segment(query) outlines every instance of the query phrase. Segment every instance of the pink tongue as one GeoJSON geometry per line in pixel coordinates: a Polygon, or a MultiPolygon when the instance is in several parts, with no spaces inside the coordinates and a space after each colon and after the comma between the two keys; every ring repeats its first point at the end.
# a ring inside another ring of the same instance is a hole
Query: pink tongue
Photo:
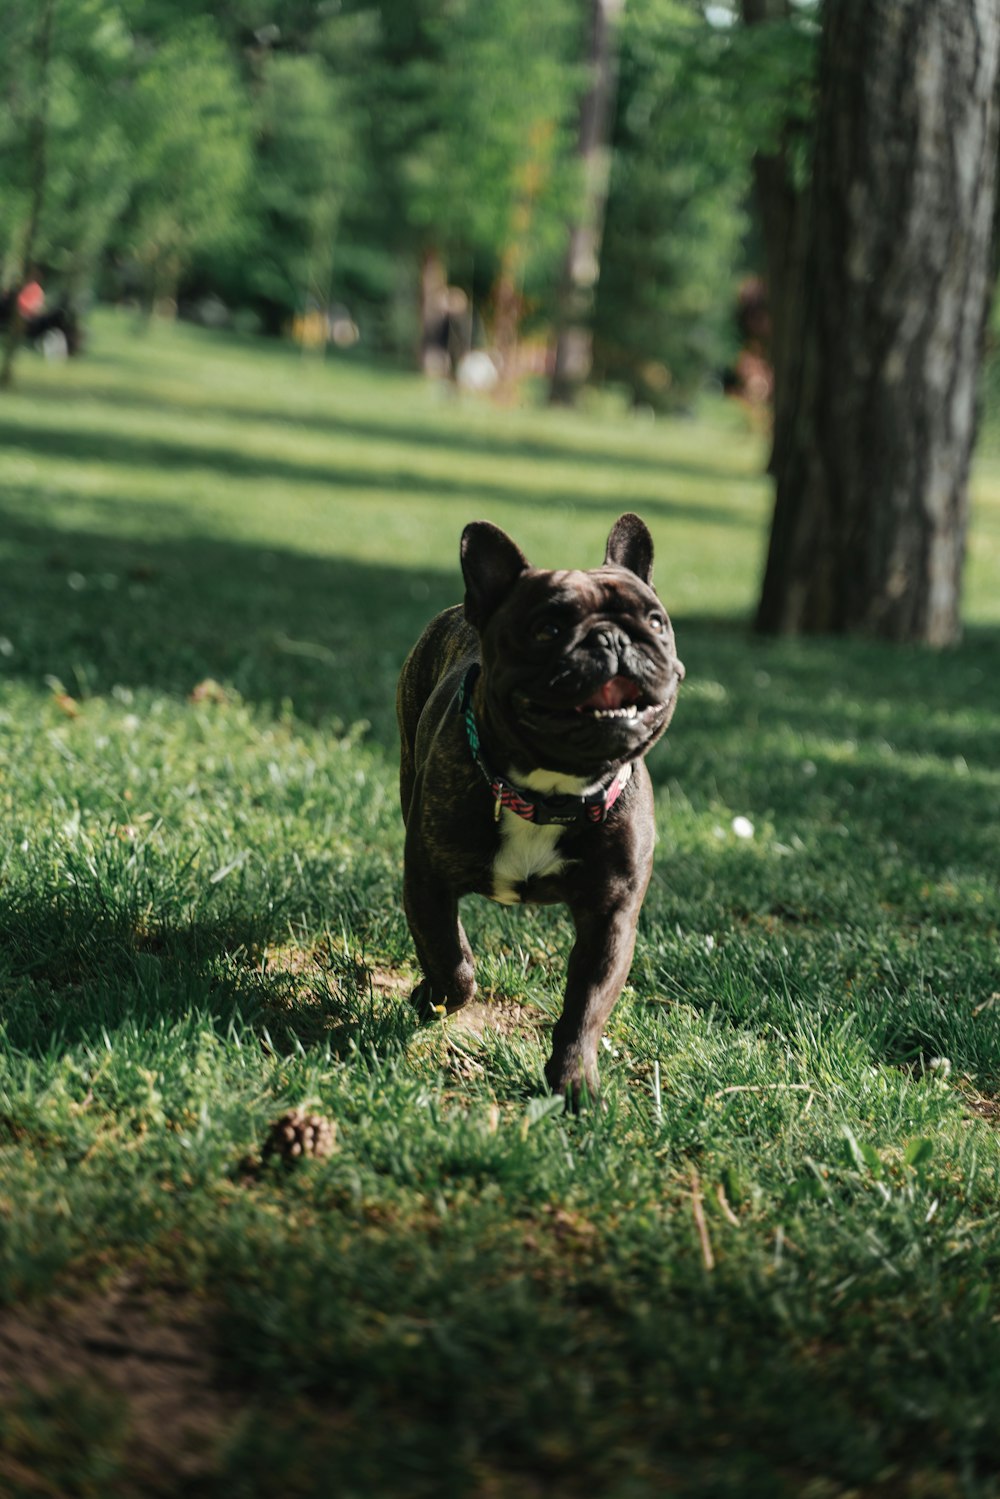
{"type": "Polygon", "coordinates": [[[603,709],[616,709],[633,703],[639,698],[639,690],[635,683],[626,677],[618,676],[602,684],[581,706],[582,708],[603,709]]]}

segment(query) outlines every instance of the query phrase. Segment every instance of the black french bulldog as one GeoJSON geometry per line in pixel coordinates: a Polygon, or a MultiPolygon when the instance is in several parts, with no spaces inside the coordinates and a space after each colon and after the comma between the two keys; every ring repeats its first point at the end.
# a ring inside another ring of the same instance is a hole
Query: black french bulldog
{"type": "Polygon", "coordinates": [[[458,1009],[475,996],[472,953],[458,916],[458,897],[475,892],[501,902],[566,903],[576,925],[563,1008],[545,1074],[553,1092],[597,1096],[597,1048],[608,1016],[627,978],[633,954],[638,914],[650,878],[654,839],[653,792],[643,758],[671,720],[684,667],[678,660],[670,621],[651,585],[653,543],[641,518],[625,513],[611,530],[602,567],[589,571],[537,569],[502,530],[483,520],[466,525],[460,544],[466,601],[434,618],[402,667],[397,703],[401,737],[401,805],[406,826],[404,906],[424,977],[411,998],[422,1012],[458,1009]]]}

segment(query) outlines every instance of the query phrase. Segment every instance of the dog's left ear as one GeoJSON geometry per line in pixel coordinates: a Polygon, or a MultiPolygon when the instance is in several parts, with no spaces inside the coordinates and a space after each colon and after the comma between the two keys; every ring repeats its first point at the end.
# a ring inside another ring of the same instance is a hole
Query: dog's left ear
{"type": "Polygon", "coordinates": [[[619,517],[609,535],[604,561],[605,565],[612,564],[627,568],[648,585],[652,584],[653,542],[649,529],[641,518],[633,513],[626,513],[619,517]]]}
{"type": "Polygon", "coordinates": [[[460,550],[461,565],[466,587],[464,606],[466,618],[473,627],[481,630],[520,576],[530,565],[523,553],[506,533],[490,522],[478,521],[467,524],[462,534],[460,550]]]}

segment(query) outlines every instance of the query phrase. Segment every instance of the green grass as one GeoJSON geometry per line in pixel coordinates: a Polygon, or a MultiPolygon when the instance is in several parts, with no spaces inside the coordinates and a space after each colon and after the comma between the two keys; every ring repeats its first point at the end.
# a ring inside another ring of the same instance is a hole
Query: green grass
{"type": "Polygon", "coordinates": [[[978,467],[964,646],[944,656],[848,641],[763,642],[747,634],[767,524],[761,448],[727,407],[686,423],[645,425],[603,401],[574,416],[453,401],[405,376],[173,328],[142,340],[105,314],[84,360],[57,368],[24,359],[18,388],[0,403],[0,1392],[0,1488],[19,1495],[440,1496],[691,1494],[931,1499],[1000,1494],[1000,1169],[995,1102],[1000,1074],[1000,459],[978,467]],[[541,564],[596,564],[611,521],[625,507],[644,513],[657,539],[657,577],[689,675],[672,729],[652,758],[660,842],[629,989],[612,1017],[602,1062],[608,1109],[567,1119],[542,1094],[541,1073],[570,938],[563,914],[466,903],[482,988],[505,1022],[482,1036],[415,1024],[404,998],[413,963],[401,910],[393,687],[402,657],[430,614],[460,597],[456,541],[466,519],[495,519],[541,564]],[[270,1121],[307,1102],[338,1126],[333,1156],[289,1170],[260,1161],[270,1121]],[[165,1444],[156,1424],[202,1405],[212,1421],[165,1444]],[[126,1357],[140,1333],[184,1354],[126,1357]]]}

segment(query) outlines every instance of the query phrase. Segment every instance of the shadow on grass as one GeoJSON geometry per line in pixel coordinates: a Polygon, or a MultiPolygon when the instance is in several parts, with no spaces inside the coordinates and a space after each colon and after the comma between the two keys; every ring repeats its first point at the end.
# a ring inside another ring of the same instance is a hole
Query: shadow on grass
{"type": "MultiPolygon", "coordinates": [[[[368,721],[371,737],[391,758],[396,754],[395,683],[404,657],[431,615],[461,598],[459,568],[438,571],[352,562],[208,537],[166,535],[149,542],[86,529],[56,529],[0,507],[4,545],[0,560],[0,634],[7,639],[0,674],[38,687],[55,678],[77,697],[109,693],[115,685],[185,696],[206,677],[232,684],[247,702],[272,712],[288,704],[307,723],[368,721]]],[[[963,647],[946,655],[848,640],[773,641],[755,638],[738,622],[689,617],[675,621],[689,682],[667,741],[650,759],[654,782],[675,781],[695,804],[715,798],[739,812],[774,816],[783,837],[813,823],[860,819],[937,869],[964,850],[993,865],[990,825],[1000,813],[992,777],[1000,758],[1000,708],[991,689],[1000,671],[1000,630],[971,630],[963,647]]],[[[150,527],[177,530],[182,512],[147,505],[150,527]]]]}
{"type": "Polygon", "coordinates": [[[96,888],[71,891],[7,894],[0,902],[0,984],[3,990],[2,1018],[5,1044],[24,1055],[43,1059],[80,1044],[97,1045],[124,1025],[151,1030],[207,1016],[221,1037],[247,1030],[265,1038],[268,1049],[280,1055],[326,1047],[336,1056],[355,1049],[380,1056],[404,1046],[418,1023],[404,993],[379,993],[370,967],[329,947],[297,954],[294,962],[280,952],[267,960],[272,923],[266,914],[251,911],[217,920],[168,921],[150,930],[144,913],[103,900],[96,888]]]}
{"type": "MultiPolygon", "coordinates": [[[[304,720],[371,721],[373,736],[393,752],[396,740],[394,705],[396,677],[405,655],[430,616],[462,596],[458,574],[359,564],[197,536],[141,541],[92,530],[57,528],[9,514],[3,517],[4,555],[0,556],[1,631],[10,643],[0,665],[2,675],[42,686],[46,678],[56,678],[76,697],[108,693],[115,685],[185,696],[205,677],[229,683],[249,702],[275,711],[288,702],[304,720]]],[[[170,510],[155,508],[151,526],[176,524],[170,510]]]]}
{"type": "MultiPolygon", "coordinates": [[[[457,556],[434,569],[361,563],[211,536],[169,534],[191,523],[188,507],[143,503],[151,539],[116,535],[95,525],[85,528],[51,527],[28,513],[33,497],[26,492],[22,502],[0,503],[0,629],[8,641],[0,673],[41,684],[47,675],[59,678],[71,692],[96,694],[118,684],[184,695],[208,675],[232,683],[247,701],[273,708],[289,701],[304,718],[371,719],[374,737],[395,748],[394,680],[407,652],[432,614],[462,598],[457,556]]],[[[755,638],[739,620],[687,617],[674,620],[693,692],[682,701],[676,728],[695,735],[781,726],[802,735],[883,740],[914,754],[964,756],[969,765],[995,766],[1000,717],[992,687],[1000,670],[1000,629],[971,629],[962,648],[946,654],[822,637],[797,642],[755,638]]],[[[121,501],[107,501],[108,527],[121,522],[121,501]]],[[[87,497],[90,510],[101,507],[100,497],[87,497]]]]}
{"type": "MultiPolygon", "coordinates": [[[[574,432],[563,441],[465,428],[456,425],[447,409],[427,411],[425,419],[375,418],[352,411],[350,415],[339,415],[335,409],[324,408],[321,414],[303,416],[301,406],[275,409],[274,404],[192,400],[191,409],[201,418],[207,417],[317,434],[433,448],[446,447],[450,450],[496,458],[500,460],[527,459],[537,463],[577,464],[581,461],[622,469],[729,483],[747,477],[742,468],[715,464],[707,453],[704,461],[690,462],[656,453],[624,452],[620,446],[601,448],[589,443],[582,449],[574,432]]],[[[141,391],[115,390],[114,406],[163,414],[162,401],[141,391]]],[[[73,396],[65,391],[51,392],[43,389],[36,392],[38,399],[72,403],[73,396]]],[[[9,443],[26,430],[19,421],[3,434],[9,443]]],[[[49,451],[50,427],[44,427],[43,444],[49,451]]],[[[203,448],[189,450],[197,457],[203,448]]],[[[727,519],[737,519],[727,510],[727,519]]],[[[229,448],[222,455],[233,456],[229,448]]]]}
{"type": "MultiPolygon", "coordinates": [[[[0,416],[0,444],[9,451],[40,452],[74,462],[116,462],[126,466],[181,473],[208,470],[232,479],[285,481],[296,486],[317,485],[326,490],[392,490],[436,499],[455,500],[466,506],[479,501],[516,505],[538,505],[571,498],[575,507],[608,511],[613,508],[604,497],[582,494],[569,483],[561,486],[526,488],[524,482],[459,478],[438,474],[420,474],[404,464],[372,468],[343,465],[336,462],[282,461],[271,454],[241,450],[230,444],[189,443],[179,440],[58,429],[44,424],[32,425],[23,420],[7,422],[0,416]]],[[[666,519],[685,520],[759,531],[756,514],[743,514],[731,507],[643,496],[643,509],[666,519]]],[[[699,464],[686,470],[672,463],[660,466],[667,489],[671,472],[712,479],[713,475],[699,464]]],[[[393,437],[390,429],[371,424],[367,436],[393,437]]],[[[501,449],[497,457],[517,457],[516,448],[501,449]]],[[[399,440],[409,440],[408,429],[400,429],[399,440]]],[[[428,435],[424,440],[436,445],[436,435],[428,435]]]]}
{"type": "Polygon", "coordinates": [[[687,795],[708,783],[722,804],[753,818],[770,818],[785,841],[819,828],[835,831],[860,850],[891,841],[930,877],[955,866],[978,867],[984,877],[1000,875],[994,831],[1000,812],[1000,701],[991,687],[1000,672],[1000,630],[973,627],[961,647],[948,653],[827,637],[783,641],[756,637],[730,623],[702,618],[677,621],[678,640],[692,689],[679,706],[666,755],[652,758],[653,780],[676,778],[687,795]]]}

